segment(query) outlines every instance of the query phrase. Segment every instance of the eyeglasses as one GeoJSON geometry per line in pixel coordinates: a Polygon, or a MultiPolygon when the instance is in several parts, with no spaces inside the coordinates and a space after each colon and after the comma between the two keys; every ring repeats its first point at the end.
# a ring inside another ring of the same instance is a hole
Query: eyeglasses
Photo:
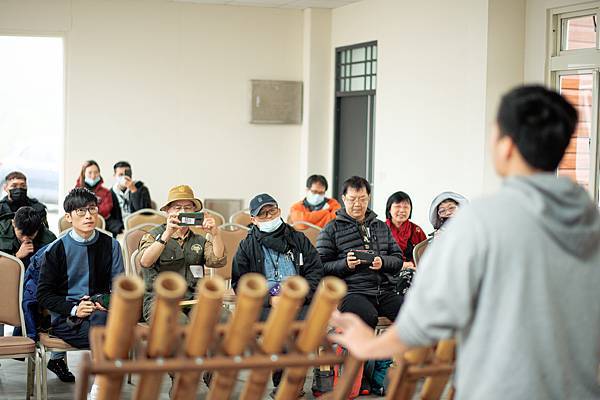
{"type": "Polygon", "coordinates": [[[278,211],[279,211],[279,208],[275,207],[274,208],[264,209],[258,214],[257,213],[257,217],[263,219],[276,216],[278,211]]]}
{"type": "Polygon", "coordinates": [[[183,211],[184,212],[192,212],[196,209],[195,208],[194,206],[172,206],[171,208],[176,211],[179,212],[183,211]]]}
{"type": "Polygon", "coordinates": [[[365,197],[353,198],[345,197],[344,200],[346,202],[349,204],[353,204],[357,203],[362,204],[367,204],[369,200],[369,197],[367,196],[365,197]]]}
{"type": "Polygon", "coordinates": [[[75,210],[74,211],[77,216],[81,217],[85,216],[88,211],[90,214],[91,215],[95,215],[97,214],[99,209],[98,208],[97,206],[91,206],[89,207],[83,208],[79,208],[75,210]]]}
{"type": "Polygon", "coordinates": [[[455,205],[450,205],[446,208],[439,208],[438,211],[438,216],[443,217],[445,217],[453,214],[457,208],[457,206],[455,205]]]}

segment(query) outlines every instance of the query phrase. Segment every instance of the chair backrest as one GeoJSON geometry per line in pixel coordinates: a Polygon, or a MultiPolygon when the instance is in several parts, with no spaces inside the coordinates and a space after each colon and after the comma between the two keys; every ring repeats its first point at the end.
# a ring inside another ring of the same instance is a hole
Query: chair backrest
{"type": "Polygon", "coordinates": [[[214,272],[226,280],[230,280],[232,275],[232,262],[241,241],[247,236],[248,230],[245,226],[233,224],[226,224],[219,227],[221,230],[221,235],[227,254],[227,264],[223,267],[214,269],[214,272]]]}
{"type": "Polygon", "coordinates": [[[131,255],[138,249],[141,238],[149,231],[158,225],[149,223],[136,226],[134,229],[125,232],[123,238],[123,242],[124,244],[123,248],[125,256],[126,264],[126,271],[125,269],[127,275],[131,274],[133,266],[130,263],[131,255]]]}
{"type": "Polygon", "coordinates": [[[131,230],[137,226],[150,223],[151,224],[161,225],[166,223],[166,215],[162,212],[147,208],[145,208],[134,212],[126,217],[124,221],[124,226],[126,231],[131,230]]]}
{"type": "Polygon", "coordinates": [[[4,323],[9,325],[22,327],[22,335],[26,337],[26,328],[24,322],[22,307],[21,308],[23,291],[24,269],[23,263],[19,259],[4,252],[0,252],[0,275],[3,279],[0,279],[0,293],[2,293],[2,300],[0,303],[0,323],[4,323]]]}
{"type": "Polygon", "coordinates": [[[317,239],[320,232],[321,232],[322,228],[311,223],[304,221],[298,221],[294,223],[293,222],[292,227],[298,231],[303,233],[310,241],[315,248],[317,244],[317,239]]]}
{"type": "Polygon", "coordinates": [[[247,227],[252,223],[251,221],[251,217],[248,209],[244,209],[232,214],[229,220],[230,223],[235,224],[241,225],[247,227]]]}
{"type": "Polygon", "coordinates": [[[405,353],[398,362],[398,366],[390,371],[390,383],[386,392],[386,398],[402,400],[410,400],[414,398],[433,400],[440,399],[442,395],[455,366],[454,357],[455,341],[451,339],[439,341],[434,351],[431,347],[423,347],[414,349],[405,353]],[[417,388],[417,382],[423,378],[426,378],[419,397],[414,395],[417,388]]]}
{"type": "Polygon", "coordinates": [[[209,216],[215,219],[216,226],[220,226],[226,223],[225,217],[221,214],[216,211],[205,208],[203,208],[202,211],[205,215],[205,217],[209,216]]]}
{"type": "Polygon", "coordinates": [[[129,262],[130,268],[129,274],[133,276],[141,276],[141,268],[142,268],[140,264],[140,253],[139,249],[136,249],[131,255],[129,262]]]}
{"type": "Polygon", "coordinates": [[[413,260],[416,267],[419,263],[427,247],[430,243],[432,239],[426,239],[420,243],[415,246],[413,250],[413,260]]]}
{"type": "MultiPolygon", "coordinates": [[[[58,225],[59,231],[59,235],[65,231],[66,231],[71,228],[72,228],[72,224],[66,220],[65,216],[63,215],[59,218],[58,225]]],[[[106,223],[104,218],[99,214],[96,216],[98,217],[96,221],[96,227],[101,229],[104,231],[106,227],[106,223]]]]}

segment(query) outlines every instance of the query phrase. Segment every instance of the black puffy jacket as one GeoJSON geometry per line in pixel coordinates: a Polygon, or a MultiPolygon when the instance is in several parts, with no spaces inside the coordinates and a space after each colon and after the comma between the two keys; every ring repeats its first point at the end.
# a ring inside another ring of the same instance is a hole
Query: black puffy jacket
{"type": "Polygon", "coordinates": [[[383,263],[382,268],[378,271],[367,268],[359,268],[351,269],[347,266],[346,257],[347,253],[354,250],[366,249],[360,230],[360,223],[348,215],[345,210],[341,208],[336,214],[336,219],[328,223],[318,236],[317,247],[324,269],[324,275],[332,275],[344,279],[348,286],[348,293],[358,293],[368,295],[377,295],[383,290],[395,290],[399,275],[403,262],[402,252],[385,222],[378,219],[376,214],[371,210],[367,210],[366,216],[363,223],[370,231],[371,250],[375,251],[382,259],[383,263]]]}
{"type": "MultiPolygon", "coordinates": [[[[284,234],[294,257],[293,256],[294,265],[298,274],[306,279],[310,289],[304,304],[309,304],[323,275],[323,269],[319,255],[314,247],[306,236],[302,233],[295,230],[287,224],[283,224],[280,229],[285,229],[284,234]]],[[[232,286],[235,292],[240,278],[245,274],[251,272],[259,273],[265,276],[264,263],[264,253],[258,238],[261,234],[254,224],[248,233],[247,237],[241,241],[232,263],[232,286]]],[[[269,305],[269,296],[265,297],[265,306],[269,305]]]]}

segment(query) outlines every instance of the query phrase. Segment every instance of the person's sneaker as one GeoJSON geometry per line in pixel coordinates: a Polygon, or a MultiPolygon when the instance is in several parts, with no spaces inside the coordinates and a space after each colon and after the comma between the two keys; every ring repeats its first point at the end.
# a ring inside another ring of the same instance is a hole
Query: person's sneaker
{"type": "MultiPolygon", "coordinates": [[[[276,387],[274,387],[270,393],[270,397],[275,400],[277,392],[278,388],[276,387]]],[[[300,399],[304,398],[306,395],[306,394],[303,389],[299,393],[297,398],[300,399]]]]}
{"type": "Polygon", "coordinates": [[[58,378],[63,382],[75,382],[75,378],[73,374],[69,370],[67,365],[64,359],[58,359],[54,360],[52,359],[48,361],[47,368],[52,372],[57,375],[58,378]]]}

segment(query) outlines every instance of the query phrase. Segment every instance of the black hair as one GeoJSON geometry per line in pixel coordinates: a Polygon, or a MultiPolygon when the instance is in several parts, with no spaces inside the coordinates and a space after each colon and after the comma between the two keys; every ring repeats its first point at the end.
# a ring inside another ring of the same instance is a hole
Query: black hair
{"type": "Polygon", "coordinates": [[[328,188],[328,183],[325,177],[322,175],[312,174],[314,175],[309,176],[306,182],[306,189],[310,189],[314,183],[318,183],[325,187],[325,190],[329,189],[328,188]]]}
{"type": "Polygon", "coordinates": [[[13,171],[9,173],[5,176],[4,183],[6,183],[11,180],[17,179],[26,181],[27,180],[25,175],[22,172],[18,171],[13,171]]]}
{"type": "Polygon", "coordinates": [[[531,167],[545,171],[552,171],[556,170],[562,158],[577,124],[577,111],[565,98],[556,92],[541,86],[522,86],[514,89],[502,97],[497,117],[497,121],[500,131],[500,136],[509,136],[513,141],[525,160],[531,167]]]}
{"type": "Polygon", "coordinates": [[[115,163],[113,167],[113,169],[116,173],[116,169],[119,168],[128,168],[131,172],[131,166],[129,162],[125,161],[120,161],[116,163],[115,163]]]}
{"type": "Polygon", "coordinates": [[[21,231],[24,235],[28,236],[32,236],[39,231],[43,223],[43,219],[41,214],[34,210],[34,208],[28,206],[24,206],[19,208],[16,212],[13,219],[15,227],[21,231]]]}
{"type": "Polygon", "coordinates": [[[71,190],[64,200],[63,205],[65,212],[69,213],[79,208],[82,208],[91,205],[97,205],[97,197],[93,192],[86,188],[78,187],[71,190]]]}
{"type": "Polygon", "coordinates": [[[364,178],[357,176],[353,176],[344,181],[342,189],[342,195],[346,195],[348,189],[351,188],[358,190],[365,188],[367,192],[367,194],[371,195],[371,186],[368,181],[364,178]]]}
{"type": "Polygon", "coordinates": [[[409,220],[412,216],[412,207],[413,209],[412,201],[409,195],[403,191],[399,191],[394,193],[388,198],[386,206],[386,219],[392,219],[390,209],[392,205],[397,203],[404,202],[408,202],[411,208],[409,216],[409,220]]]}

